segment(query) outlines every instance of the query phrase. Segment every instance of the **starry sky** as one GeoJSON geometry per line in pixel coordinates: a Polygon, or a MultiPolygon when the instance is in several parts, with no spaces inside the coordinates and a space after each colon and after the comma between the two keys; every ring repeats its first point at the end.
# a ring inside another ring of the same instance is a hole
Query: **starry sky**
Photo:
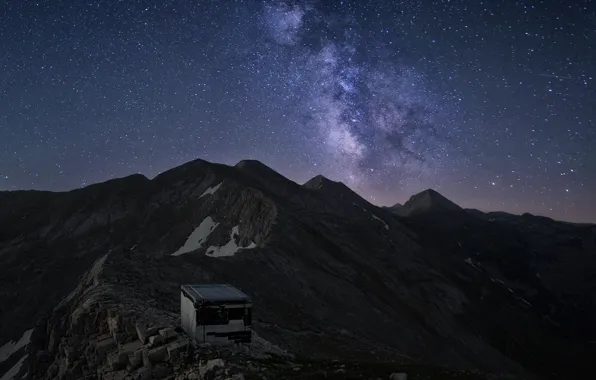
{"type": "Polygon", "coordinates": [[[347,184],[374,204],[383,205],[402,203],[416,192],[432,187],[462,206],[519,213],[528,212],[565,220],[596,222],[596,4],[589,0],[518,0],[288,1],[212,0],[106,1],[6,0],[0,8],[0,190],[27,189],[66,190],[138,172],[150,176],[196,158],[233,165],[244,158],[257,159],[300,184],[318,173],[347,184]]]}

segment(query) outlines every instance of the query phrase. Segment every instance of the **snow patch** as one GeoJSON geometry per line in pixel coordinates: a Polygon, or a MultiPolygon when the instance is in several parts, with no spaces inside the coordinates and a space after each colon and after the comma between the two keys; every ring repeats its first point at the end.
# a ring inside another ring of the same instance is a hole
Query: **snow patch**
{"type": "Polygon", "coordinates": [[[221,186],[223,182],[222,182],[217,185],[209,188],[205,190],[201,196],[198,197],[200,198],[204,197],[202,196],[210,195],[214,194],[220,187],[221,186]]]}
{"type": "Polygon", "coordinates": [[[466,258],[464,261],[468,264],[475,268],[475,269],[479,270],[481,269],[477,267],[473,262],[471,258],[466,258]]]}
{"type": "Polygon", "coordinates": [[[18,362],[1,377],[0,380],[13,380],[14,378],[19,372],[24,362],[27,358],[29,354],[25,354],[18,362]]]}
{"type": "Polygon", "coordinates": [[[212,257],[221,257],[232,256],[241,249],[251,249],[256,247],[256,243],[252,242],[247,246],[243,248],[236,243],[236,239],[239,234],[239,226],[233,226],[230,236],[230,240],[223,246],[210,246],[207,250],[206,255],[212,257]]]}
{"type": "Polygon", "coordinates": [[[24,332],[21,338],[17,341],[10,341],[3,345],[0,349],[0,363],[1,363],[10,357],[10,356],[29,344],[33,329],[31,329],[24,332]]]}
{"type": "Polygon", "coordinates": [[[528,306],[531,307],[533,306],[528,302],[528,301],[523,298],[519,297],[518,299],[528,306]]]}
{"type": "Polygon", "coordinates": [[[202,247],[204,242],[206,241],[208,237],[211,233],[219,224],[213,220],[210,216],[207,216],[195,230],[191,234],[187,239],[183,246],[171,255],[173,256],[177,256],[194,251],[202,247]]]}
{"type": "Polygon", "coordinates": [[[372,218],[380,221],[383,223],[386,230],[389,230],[389,226],[388,225],[385,221],[373,214],[371,214],[372,218]]]}

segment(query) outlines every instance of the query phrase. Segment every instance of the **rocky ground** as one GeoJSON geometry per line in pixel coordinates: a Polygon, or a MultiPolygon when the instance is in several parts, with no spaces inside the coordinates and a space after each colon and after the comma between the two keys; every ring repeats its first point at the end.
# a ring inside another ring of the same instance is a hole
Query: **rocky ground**
{"type": "Polygon", "coordinates": [[[363,362],[339,360],[315,360],[297,357],[263,339],[255,333],[251,344],[222,347],[212,347],[208,344],[200,345],[192,344],[186,334],[180,329],[178,315],[145,306],[137,299],[109,284],[109,258],[107,254],[96,262],[75,290],[68,295],[54,311],[50,319],[37,327],[27,352],[37,360],[30,361],[26,377],[37,379],[108,379],[113,380],[136,379],[236,379],[401,379],[515,379],[515,376],[495,375],[477,371],[451,370],[427,365],[399,364],[395,362],[363,362]]]}

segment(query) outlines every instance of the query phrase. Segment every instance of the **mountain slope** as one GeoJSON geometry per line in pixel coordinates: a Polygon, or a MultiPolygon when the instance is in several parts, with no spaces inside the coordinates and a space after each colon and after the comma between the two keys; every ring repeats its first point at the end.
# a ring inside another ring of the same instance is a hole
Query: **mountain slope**
{"type": "MultiPolygon", "coordinates": [[[[179,286],[183,283],[222,282],[234,284],[250,295],[254,302],[254,327],[266,347],[278,346],[296,355],[313,359],[380,360],[524,374],[538,370],[532,361],[512,354],[481,332],[503,327],[498,321],[488,319],[470,322],[487,309],[482,296],[507,304],[508,314],[533,326],[532,333],[556,337],[543,320],[466,261],[452,257],[427,244],[427,234],[414,221],[369,204],[342,184],[317,177],[301,187],[257,161],[244,161],[233,167],[196,160],[168,171],[151,180],[141,176],[133,176],[64,193],[32,192],[0,192],[0,263],[1,305],[0,344],[20,338],[24,331],[34,328],[29,346],[8,356],[0,371],[12,369],[27,354],[28,358],[17,373],[36,378],[112,372],[111,359],[124,346],[138,344],[136,326],[177,326],[179,309],[179,286]]],[[[412,218],[426,215],[411,205],[422,204],[424,210],[440,208],[442,213],[455,212],[465,219],[469,214],[430,192],[409,202],[412,218]]],[[[137,377],[149,364],[129,369],[137,377]]],[[[534,345],[534,334],[527,339],[534,345]]]]}
{"type": "MultiPolygon", "coordinates": [[[[546,360],[553,364],[549,372],[564,373],[569,366],[578,367],[578,371],[593,370],[589,359],[594,353],[596,306],[594,296],[596,289],[596,226],[571,224],[528,214],[518,216],[501,212],[485,213],[475,210],[443,207],[443,211],[439,213],[434,209],[423,206],[413,210],[406,217],[402,212],[400,220],[417,234],[419,243],[429,252],[469,264],[481,277],[500,287],[507,301],[494,294],[488,294],[484,286],[478,288],[480,303],[470,310],[465,323],[494,346],[516,360],[539,368],[546,360]],[[529,312],[523,317],[512,311],[512,303],[524,307],[529,312]]],[[[481,285],[476,278],[473,283],[481,285]]]]}

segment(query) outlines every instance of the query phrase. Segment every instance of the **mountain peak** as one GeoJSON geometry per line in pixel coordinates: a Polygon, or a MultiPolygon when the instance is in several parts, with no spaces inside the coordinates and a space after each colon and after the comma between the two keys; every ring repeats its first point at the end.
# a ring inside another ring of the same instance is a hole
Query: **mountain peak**
{"type": "Polygon", "coordinates": [[[273,170],[263,163],[257,160],[253,159],[245,159],[240,161],[235,165],[234,166],[239,169],[252,168],[257,168],[264,169],[273,170]]]}
{"type": "Polygon", "coordinates": [[[432,212],[441,211],[461,211],[462,208],[433,189],[428,189],[412,196],[403,206],[402,213],[406,215],[410,215],[425,212],[434,211],[432,212]]]}
{"type": "Polygon", "coordinates": [[[235,168],[244,174],[254,179],[263,180],[272,180],[270,179],[279,180],[288,180],[273,169],[258,160],[250,159],[240,161],[233,167],[235,168]]]}
{"type": "Polygon", "coordinates": [[[354,192],[350,188],[343,183],[339,181],[334,181],[320,174],[307,181],[302,186],[306,188],[323,190],[324,189],[327,191],[334,191],[347,192],[345,191],[354,192]]]}
{"type": "Polygon", "coordinates": [[[238,162],[234,167],[236,169],[244,175],[263,186],[272,190],[285,193],[294,191],[297,185],[297,184],[263,163],[257,160],[251,159],[246,159],[238,162]]]}
{"type": "Polygon", "coordinates": [[[252,159],[246,159],[238,162],[234,167],[244,173],[250,176],[267,177],[285,178],[275,170],[266,165],[260,161],[252,159]]]}
{"type": "Polygon", "coordinates": [[[303,187],[314,189],[319,189],[323,187],[329,186],[333,186],[344,185],[340,182],[334,181],[320,174],[318,174],[303,184],[303,187]]]}
{"type": "Polygon", "coordinates": [[[342,182],[338,181],[334,181],[320,174],[319,174],[309,180],[302,185],[303,188],[311,189],[326,195],[331,196],[337,199],[348,200],[353,203],[364,204],[368,203],[363,198],[342,182]]]}

